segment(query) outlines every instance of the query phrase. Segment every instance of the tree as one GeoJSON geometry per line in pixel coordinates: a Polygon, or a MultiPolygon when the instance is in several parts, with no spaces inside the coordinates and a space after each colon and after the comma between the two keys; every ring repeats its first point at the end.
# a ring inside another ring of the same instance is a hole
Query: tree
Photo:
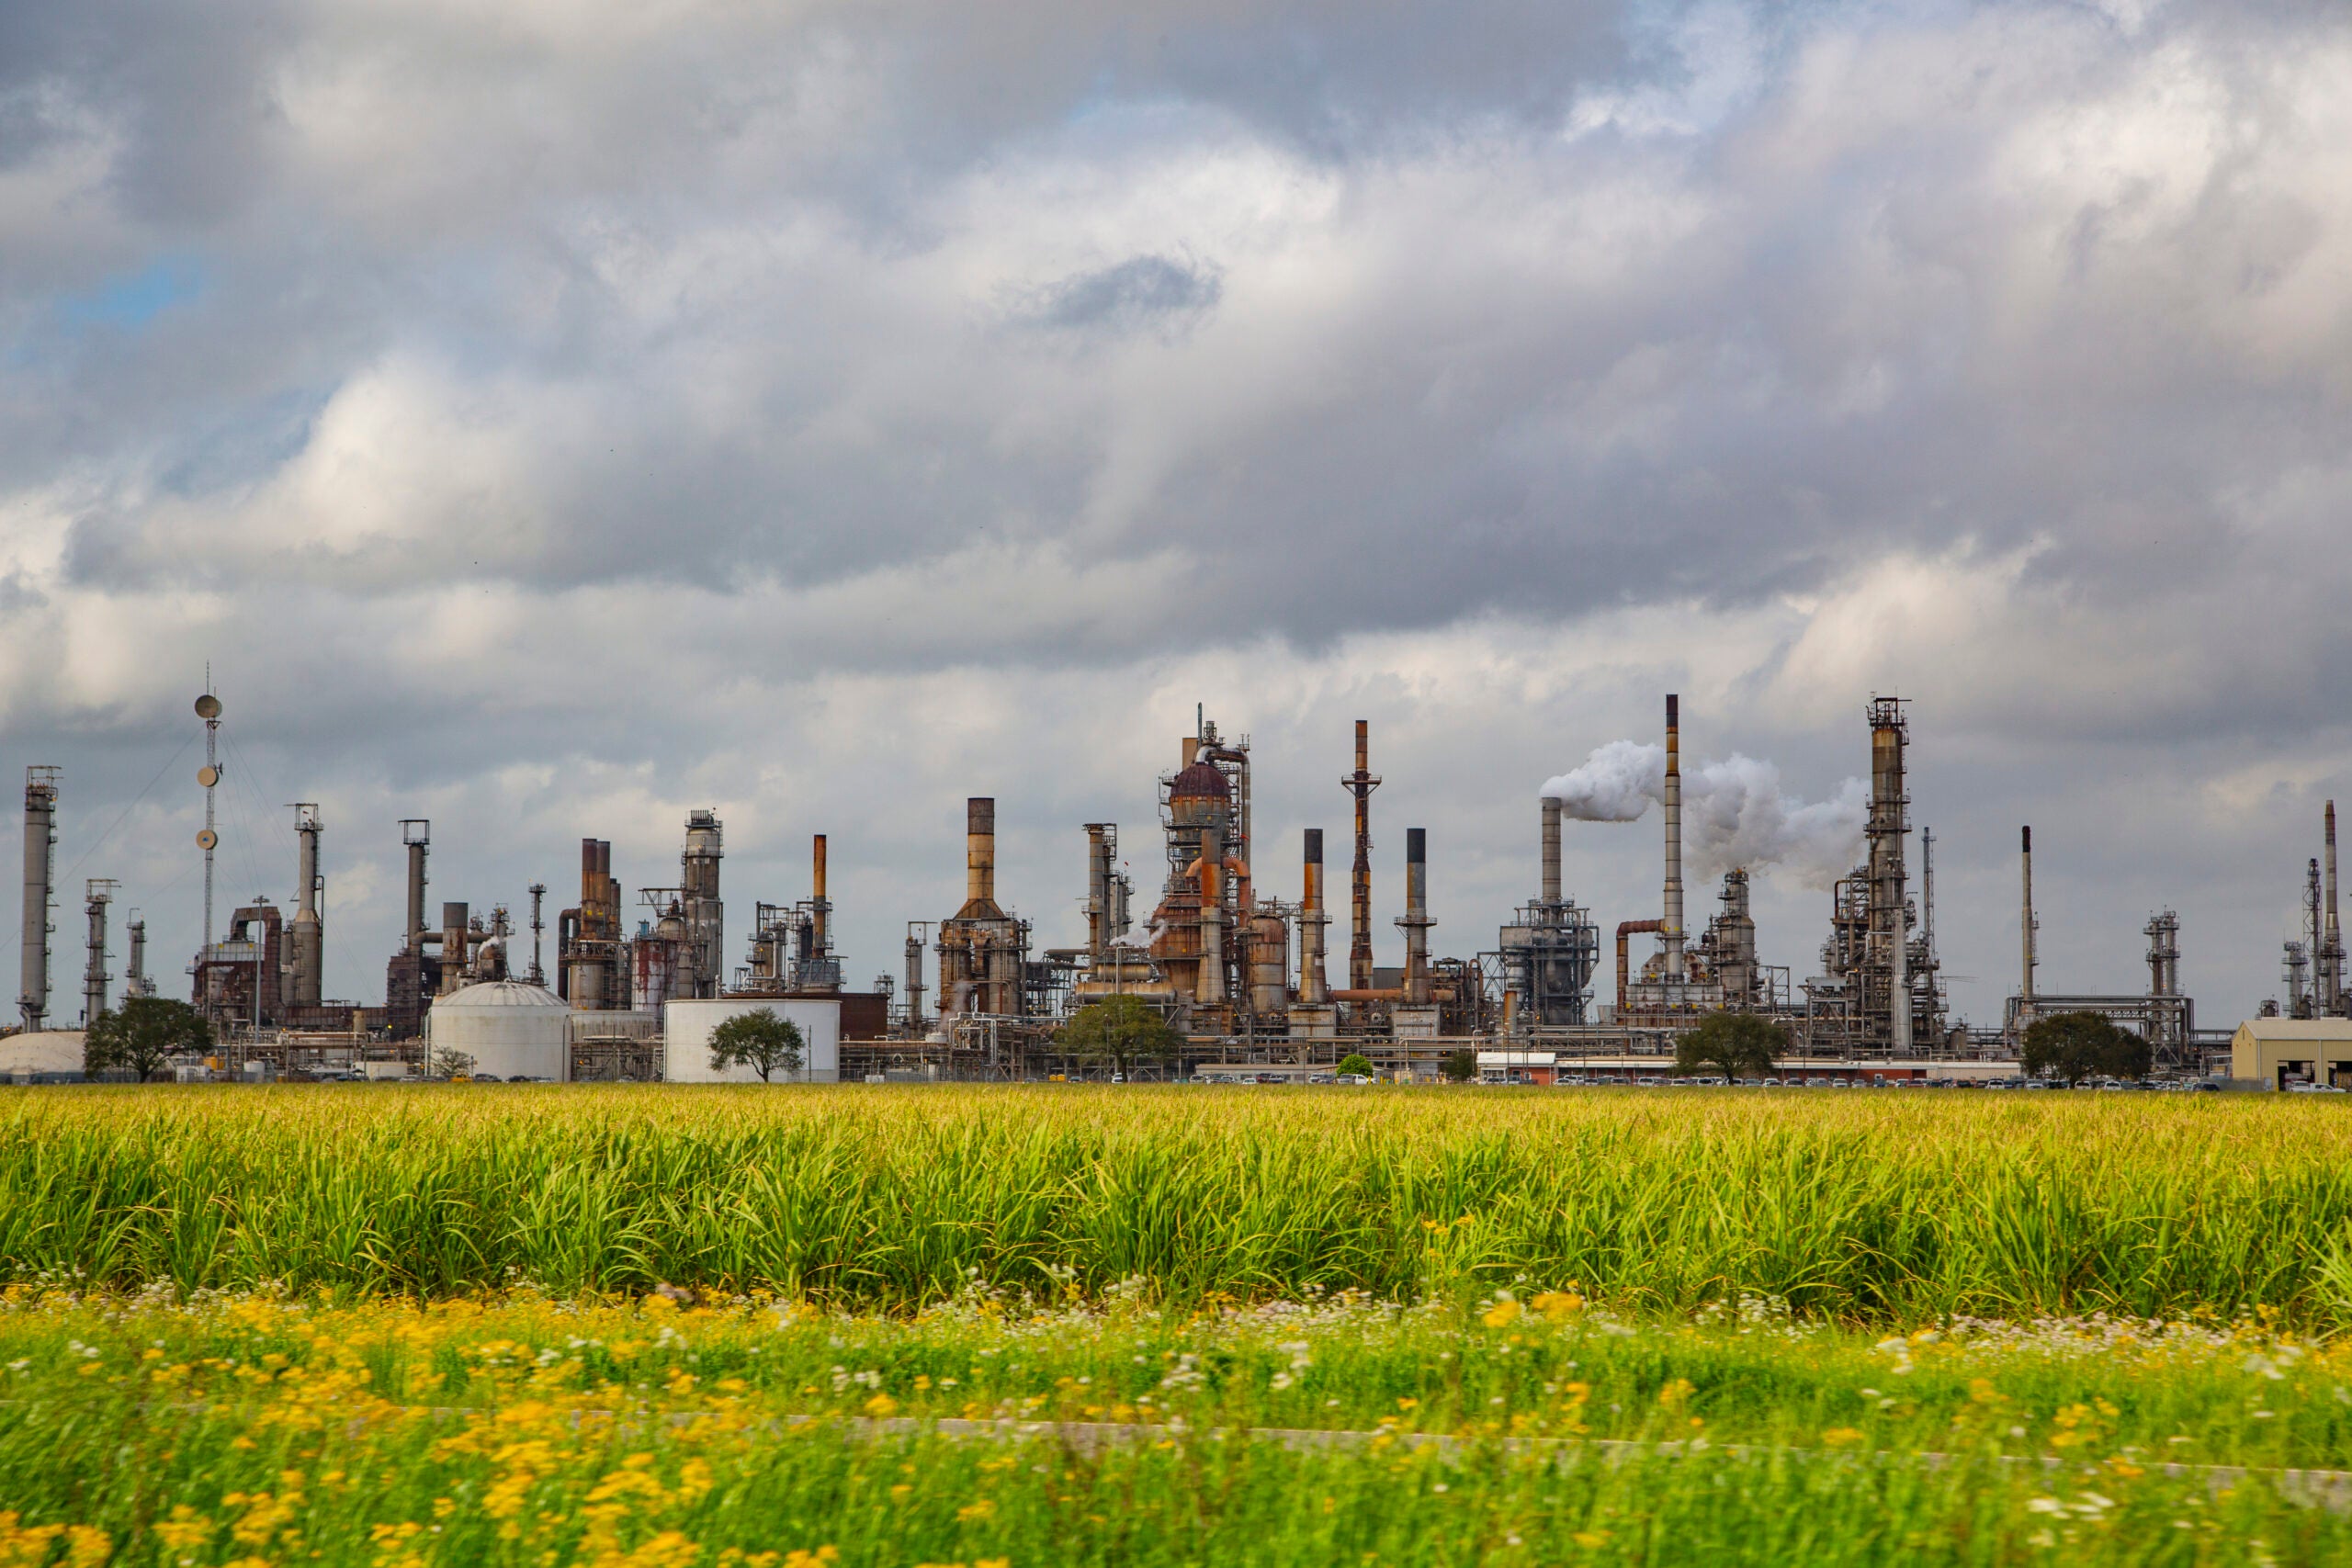
{"type": "Polygon", "coordinates": [[[1677,1039],[1675,1072],[1686,1076],[1713,1066],[1728,1078],[1767,1077],[1774,1071],[1775,1058],[1790,1050],[1790,1039],[1784,1028],[1755,1013],[1729,1011],[1713,1014],[1677,1039]]]}
{"type": "Polygon", "coordinates": [[[2132,1078],[2143,1077],[2152,1066],[2152,1049],[2145,1038],[2123,1029],[2096,1011],[2074,1011],[2041,1018],[2028,1028],[2021,1046],[2021,1066],[2029,1076],[2039,1077],[2054,1073],[2071,1086],[2096,1073],[2132,1078]]]}
{"type": "Polygon", "coordinates": [[[1468,1049],[1459,1049],[1444,1055],[1440,1063],[1441,1071],[1448,1080],[1458,1083],[1467,1081],[1476,1077],[1477,1070],[1476,1053],[1468,1049]]]}
{"type": "Polygon", "coordinates": [[[1374,1072],[1374,1066],[1367,1058],[1359,1053],[1351,1053],[1337,1064],[1336,1074],[1342,1077],[1353,1076],[1371,1078],[1374,1072]]]}
{"type": "Polygon", "coordinates": [[[471,1077],[475,1066],[475,1057],[470,1054],[450,1047],[441,1047],[435,1049],[428,1063],[428,1076],[443,1078],[471,1077]]]}
{"type": "Polygon", "coordinates": [[[710,1066],[713,1071],[724,1071],[733,1066],[748,1066],[757,1072],[763,1082],[769,1082],[776,1070],[794,1071],[801,1066],[804,1040],[796,1023],[779,1017],[773,1010],[764,1008],[724,1021],[711,1034],[710,1066]]]}
{"type": "Polygon", "coordinates": [[[142,1083],[164,1066],[172,1056],[200,1055],[214,1043],[211,1025],[187,1002],[155,997],[127,998],[119,1010],[102,1012],[85,1031],[85,1072],[92,1077],[109,1071],[131,1070],[142,1083]]]}
{"type": "Polygon", "coordinates": [[[1182,1043],[1182,1037],[1151,1005],[1134,996],[1118,995],[1103,998],[1080,1009],[1062,1032],[1059,1048],[1067,1055],[1091,1063],[1108,1066],[1120,1076],[1128,1076],[1138,1062],[1165,1060],[1177,1055],[1182,1043]]]}

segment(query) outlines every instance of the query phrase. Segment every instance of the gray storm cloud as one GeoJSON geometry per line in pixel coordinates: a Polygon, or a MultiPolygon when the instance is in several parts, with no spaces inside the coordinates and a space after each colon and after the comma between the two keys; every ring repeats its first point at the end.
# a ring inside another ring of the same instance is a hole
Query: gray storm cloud
{"type": "MultiPolygon", "coordinates": [[[[1784,869],[1807,888],[1825,888],[1852,867],[1861,848],[1868,807],[1868,784],[1859,777],[1846,778],[1828,799],[1809,803],[1784,791],[1776,765],[1736,752],[1726,759],[1683,770],[1681,790],[1685,852],[1692,871],[1712,877],[1736,867],[1784,869]]],[[[1657,745],[1619,739],[1596,748],[1580,766],[1547,781],[1539,794],[1561,800],[1565,816],[1581,821],[1621,823],[1637,820],[1664,797],[1665,749],[1657,745]]]]}
{"type": "MultiPolygon", "coordinates": [[[[1634,732],[1657,690],[1704,694],[1726,761],[1689,775],[1693,863],[1771,864],[1792,887],[1843,870],[1856,803],[1792,797],[1756,756],[1808,780],[1858,769],[1860,705],[1876,689],[1915,695],[1917,818],[1938,830],[1939,928],[1957,974],[2006,975],[2016,823],[2047,836],[2049,977],[2091,991],[2133,983],[2146,909],[2181,907],[2188,976],[2224,1015],[2269,984],[2320,798],[2352,795],[2346,425],[2352,413],[2352,16],[2339,4],[1848,3],[960,4],[367,6],[334,0],[0,5],[0,762],[67,768],[62,852],[124,883],[175,964],[194,943],[185,780],[138,794],[175,750],[208,659],[259,776],[226,838],[241,897],[284,886],[283,801],[319,799],[329,818],[331,988],[375,995],[400,914],[393,821],[434,818],[435,885],[482,902],[560,875],[581,833],[613,837],[633,885],[671,881],[684,809],[724,807],[733,897],[792,893],[812,829],[829,825],[850,960],[876,967],[956,893],[958,801],[1001,795],[1005,886],[1046,923],[1069,911],[1069,823],[1125,813],[1146,841],[1153,776],[1195,704],[1259,739],[1268,833],[1329,820],[1335,710],[1374,719],[1387,812],[1412,809],[1447,848],[1432,896],[1464,951],[1516,896],[1524,855],[1523,781],[1556,766],[1564,735],[1634,732]]],[[[1636,909],[1654,896],[1654,845],[1593,831],[1578,897],[1636,909]]],[[[1759,890],[1765,945],[1787,957],[1817,942],[1821,900],[1759,890]]],[[[1638,811],[1640,777],[1588,808],[1638,811]]]]}

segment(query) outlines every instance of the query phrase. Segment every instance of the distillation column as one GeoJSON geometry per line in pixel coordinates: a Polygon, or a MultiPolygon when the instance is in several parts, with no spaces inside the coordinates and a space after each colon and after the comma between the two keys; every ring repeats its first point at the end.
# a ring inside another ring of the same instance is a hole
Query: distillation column
{"type": "Polygon", "coordinates": [[[1905,727],[1898,699],[1876,698],[1869,710],[1871,730],[1871,794],[1867,829],[1869,863],[1869,955],[1872,971],[1864,984],[1866,1007],[1877,1001],[1870,994],[1879,975],[1883,975],[1889,1031],[1886,1047],[1898,1057],[1909,1054],[1913,1043],[1912,994],[1908,969],[1908,920],[1905,860],[1905,727]]]}
{"type": "Polygon", "coordinates": [[[291,934],[291,1007],[314,1008],[321,1006],[322,988],[322,919],[318,902],[322,881],[319,866],[319,835],[322,829],[318,807],[313,802],[296,804],[298,841],[298,904],[291,934]]]}
{"type": "Polygon", "coordinates": [[[1371,931],[1371,838],[1369,830],[1368,799],[1382,780],[1368,772],[1368,720],[1355,721],[1355,769],[1340,782],[1354,798],[1355,852],[1351,874],[1351,935],[1349,963],[1349,988],[1366,991],[1374,986],[1371,931]]]}
{"type": "Polygon", "coordinates": [[[19,1007],[24,1032],[36,1033],[43,1029],[48,1001],[50,909],[55,811],[61,770],[54,766],[28,766],[25,798],[21,979],[19,1007]]]}
{"type": "Polygon", "coordinates": [[[691,811],[686,823],[685,844],[682,859],[682,884],[694,974],[692,997],[714,998],[719,994],[726,963],[723,937],[723,906],[720,896],[721,825],[714,811],[707,808],[691,811]]]}
{"type": "Polygon", "coordinates": [[[2338,915],[2336,827],[2335,804],[2332,799],[2326,801],[2324,821],[2324,926],[2320,945],[2320,1012],[2329,1017],[2345,1013],[2344,978],[2345,956],[2338,915]]]}
{"type": "Polygon", "coordinates": [[[442,964],[439,992],[446,995],[469,984],[468,968],[469,944],[468,938],[469,903],[445,901],[442,907],[442,964]]]}
{"type": "Polygon", "coordinates": [[[145,973],[145,921],[141,919],[132,919],[127,925],[129,951],[125,980],[125,999],[153,995],[153,987],[145,973]]]}
{"type": "Polygon", "coordinates": [[[2021,985],[2018,1022],[2020,1032],[2033,1021],[2034,1005],[2034,978],[2036,964],[2035,921],[2032,889],[2030,826],[2021,828],[2021,985]]]}
{"type": "Polygon", "coordinates": [[[92,879],[87,882],[85,909],[88,924],[82,1021],[85,1029],[107,1010],[107,994],[110,976],[107,970],[107,908],[119,885],[114,879],[92,879]]]}

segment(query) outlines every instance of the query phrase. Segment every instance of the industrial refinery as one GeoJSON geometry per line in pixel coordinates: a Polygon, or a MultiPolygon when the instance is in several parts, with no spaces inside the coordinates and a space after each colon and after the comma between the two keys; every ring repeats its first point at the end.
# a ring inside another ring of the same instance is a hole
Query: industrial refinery
{"type": "MultiPolygon", "coordinates": [[[[1866,815],[1839,854],[1860,854],[1829,889],[1812,973],[1762,962],[1749,866],[1733,865],[1714,888],[1685,888],[1682,704],[1663,696],[1662,762],[1623,821],[1659,807],[1657,902],[1611,922],[1573,896],[1564,861],[1565,792],[1548,785],[1531,801],[1534,891],[1491,929],[1442,939],[1430,912],[1432,832],[1406,826],[1400,878],[1385,886],[1375,870],[1374,728],[1358,719],[1338,783],[1350,835],[1344,970],[1334,954],[1325,826],[1265,837],[1253,815],[1252,743],[1197,711],[1156,782],[1157,886],[1141,919],[1116,821],[1072,823],[1084,840],[1084,945],[1046,948],[998,882],[995,798],[963,799],[964,899],[951,909],[911,910],[899,971],[852,989],[836,942],[826,834],[810,836],[806,887],[737,903],[752,911],[730,949],[723,883],[726,829],[716,809],[692,809],[679,827],[677,867],[628,894],[607,838],[580,840],[577,892],[548,921],[548,884],[530,884],[526,917],[503,901],[427,900],[436,865],[431,820],[388,822],[405,863],[405,920],[398,931],[346,933],[385,953],[381,998],[325,998],[327,823],[317,802],[293,804],[292,897],[240,903],[217,922],[212,878],[222,703],[209,690],[195,705],[204,728],[203,942],[187,964],[187,997],[218,1042],[185,1076],[448,1077],[521,1081],[705,1081],[745,1075],[712,1066],[707,1041],[727,1018],[766,1009],[799,1026],[803,1055],[786,1076],[820,1082],[1068,1078],[1101,1070],[1065,1046],[1077,1011],[1106,998],[1133,998],[1163,1020],[1182,1045],[1138,1071],[1168,1079],[1311,1080],[1356,1054],[1394,1079],[1433,1078],[1468,1055],[1487,1082],[1604,1081],[1657,1073],[1681,1033],[1717,1012],[1756,1013],[1784,1030],[1791,1072],[1850,1079],[1990,1077],[2014,1067],[2023,1035],[2039,1018],[2087,1010],[2145,1038],[2161,1076],[2228,1076],[2233,1032],[2202,1029],[2179,984],[2180,918],[2169,908],[2149,917],[2144,993],[2065,991],[2039,984],[2030,826],[2019,830],[2019,971],[1997,1022],[1973,1027],[1951,1015],[1936,940],[1932,830],[1911,823],[1906,704],[1874,696],[1860,712],[1869,756],[1866,815]],[[1402,938],[1400,966],[1374,963],[1374,921],[1384,914],[1402,938]]],[[[128,999],[158,994],[136,911],[122,931],[127,959],[118,986],[110,919],[124,893],[117,879],[89,878],[79,1017],[60,1015],[52,987],[62,769],[33,764],[25,776],[22,985],[5,1070],[22,1079],[79,1076],[81,1027],[128,999]]],[[[2235,1032],[2285,1040],[2259,1070],[2279,1085],[2335,1076],[2336,1040],[2351,1074],[2352,1015],[2337,910],[2335,818],[2332,801],[2301,893],[2301,936],[2284,944],[2285,996],[2235,1032]]]]}

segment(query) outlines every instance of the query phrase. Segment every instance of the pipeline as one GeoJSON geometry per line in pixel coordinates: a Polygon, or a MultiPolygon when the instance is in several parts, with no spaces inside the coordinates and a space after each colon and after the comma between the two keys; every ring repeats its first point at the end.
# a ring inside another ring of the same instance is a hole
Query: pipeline
{"type": "Polygon", "coordinates": [[[1616,933],[1617,980],[1617,1007],[1620,1023],[1628,1004],[1630,972],[1629,936],[1639,933],[1662,933],[1666,928],[1664,920],[1631,920],[1619,923],[1616,933]]]}

